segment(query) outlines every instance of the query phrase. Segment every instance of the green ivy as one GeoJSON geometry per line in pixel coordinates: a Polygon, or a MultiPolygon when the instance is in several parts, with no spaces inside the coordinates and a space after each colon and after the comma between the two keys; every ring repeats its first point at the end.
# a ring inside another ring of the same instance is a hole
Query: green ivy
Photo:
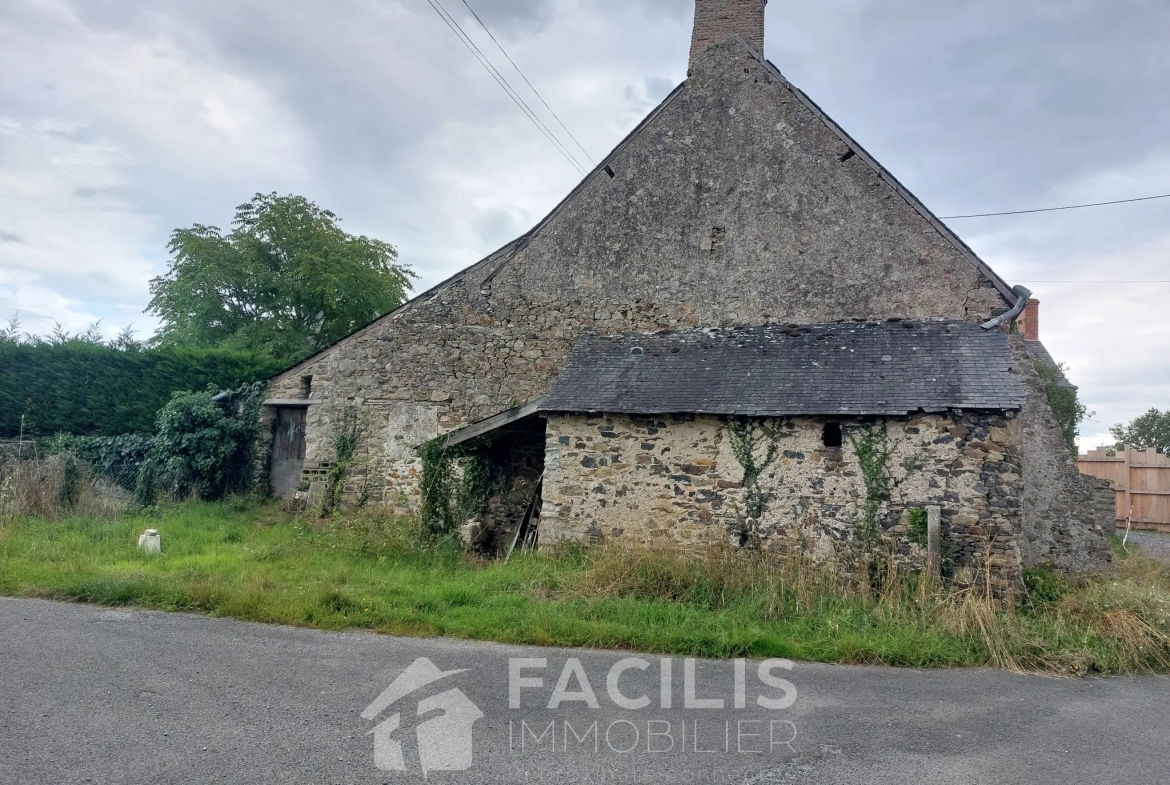
{"type": "Polygon", "coordinates": [[[880,424],[866,426],[850,434],[849,438],[858,460],[866,490],[865,505],[865,521],[864,534],[867,539],[875,538],[879,532],[878,514],[882,503],[889,501],[896,483],[891,474],[889,465],[892,455],[886,424],[883,420],[880,424]]]}
{"type": "Polygon", "coordinates": [[[1086,406],[1079,401],[1077,388],[1066,381],[1063,372],[1067,369],[1063,364],[1057,365],[1037,359],[1033,365],[1042,383],[1047,399],[1059,426],[1067,447],[1074,458],[1079,454],[1076,442],[1081,422],[1091,415],[1086,406]]]}
{"type": "Polygon", "coordinates": [[[454,535],[461,522],[484,515],[491,496],[499,491],[505,479],[506,471],[482,455],[466,452],[460,447],[446,447],[442,438],[425,443],[416,449],[422,463],[419,486],[421,495],[420,522],[424,534],[433,541],[454,535]]]}
{"type": "Polygon", "coordinates": [[[926,509],[922,508],[913,508],[909,510],[909,538],[910,542],[925,548],[928,544],[928,514],[926,509]]]}
{"type": "Polygon", "coordinates": [[[453,495],[457,486],[455,476],[455,460],[458,456],[458,449],[446,447],[443,438],[424,443],[416,449],[422,464],[419,485],[421,500],[419,516],[423,533],[430,539],[439,539],[454,532],[457,523],[454,515],[453,495]]]}
{"type": "Polygon", "coordinates": [[[733,454],[743,470],[743,483],[746,518],[758,519],[766,509],[769,496],[760,489],[759,479],[763,472],[774,460],[778,451],[778,445],[774,436],[770,435],[761,427],[759,436],[754,421],[743,419],[734,419],[727,422],[727,427],[733,454]],[[766,438],[767,442],[762,458],[757,458],[761,445],[766,438]]]}
{"type": "Polygon", "coordinates": [[[334,459],[326,474],[326,486],[321,509],[322,516],[328,516],[340,506],[345,488],[345,481],[366,429],[367,424],[359,407],[353,404],[346,404],[338,413],[333,422],[331,437],[334,459]]]}

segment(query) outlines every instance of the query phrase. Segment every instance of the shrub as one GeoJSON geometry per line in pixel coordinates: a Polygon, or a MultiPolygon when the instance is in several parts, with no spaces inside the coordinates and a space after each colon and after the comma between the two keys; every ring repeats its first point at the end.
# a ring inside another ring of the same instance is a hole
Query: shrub
{"type": "Polygon", "coordinates": [[[149,503],[153,494],[161,491],[179,499],[195,494],[204,499],[219,499],[230,493],[248,491],[253,485],[259,407],[262,403],[265,384],[243,385],[238,391],[213,396],[210,391],[176,393],[158,415],[157,433],[151,440],[150,451],[138,480],[138,494],[140,502],[149,503]]]}

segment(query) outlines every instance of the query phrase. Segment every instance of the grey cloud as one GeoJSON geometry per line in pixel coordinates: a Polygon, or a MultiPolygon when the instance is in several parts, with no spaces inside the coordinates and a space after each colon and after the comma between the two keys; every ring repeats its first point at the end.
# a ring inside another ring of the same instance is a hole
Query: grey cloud
{"type": "Polygon", "coordinates": [[[12,232],[0,230],[0,242],[18,244],[22,244],[26,241],[19,235],[12,232]]]}
{"type": "MultiPolygon", "coordinates": [[[[347,229],[389,239],[418,270],[421,289],[524,231],[579,180],[422,0],[252,0],[246,4],[172,0],[145,5],[133,0],[73,0],[70,6],[88,32],[126,36],[144,48],[170,41],[181,56],[255,87],[281,107],[308,141],[303,176],[270,171],[263,182],[213,178],[195,164],[170,159],[101,124],[61,132],[131,146],[119,195],[155,223],[153,264],[162,271],[168,230],[198,222],[228,226],[233,208],[256,191],[299,191],[345,217],[347,229]]],[[[1059,201],[1139,195],[1170,176],[1170,143],[1170,103],[1163,98],[1170,71],[1165,42],[1170,6],[1162,0],[833,0],[770,0],[766,54],[938,214],[1043,206],[1059,201]]],[[[608,151],[685,76],[692,0],[468,0],[595,159],[608,151]]],[[[951,222],[961,235],[1008,279],[1122,276],[1125,250],[1166,240],[1170,204],[1151,203],[1081,212],[951,222]]],[[[1131,374],[1107,371],[1108,348],[1082,348],[1083,315],[1107,306],[1092,288],[1031,285],[1045,302],[1053,352],[1074,359],[1073,376],[1104,419],[1143,411],[1170,381],[1170,370],[1148,359],[1158,354],[1155,338],[1140,338],[1131,374]]],[[[41,117],[85,121],[94,112],[67,102],[103,75],[81,66],[48,89],[36,62],[23,63],[28,80],[6,79],[0,88],[5,114],[27,122],[41,117]]],[[[31,1],[17,0],[0,8],[0,32],[65,40],[79,33],[31,1]]],[[[46,279],[42,283],[100,309],[124,306],[126,295],[107,286],[46,279]]],[[[460,0],[441,0],[518,86],[520,80],[481,34],[460,0]]],[[[100,181],[86,178],[63,191],[88,202],[100,181]]],[[[1150,309],[1142,319],[1164,318],[1150,309]]]]}

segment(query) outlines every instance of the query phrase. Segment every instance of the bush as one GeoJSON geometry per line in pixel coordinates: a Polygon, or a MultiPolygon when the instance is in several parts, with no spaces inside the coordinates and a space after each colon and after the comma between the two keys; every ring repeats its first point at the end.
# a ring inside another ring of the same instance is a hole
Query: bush
{"type": "Polygon", "coordinates": [[[161,495],[179,499],[194,495],[211,500],[233,493],[246,492],[253,487],[259,411],[266,385],[254,382],[233,392],[214,395],[212,391],[176,393],[157,415],[157,434],[127,434],[111,437],[90,437],[59,434],[45,441],[45,448],[65,467],[84,465],[87,472],[107,479],[135,495],[141,505],[152,505],[161,495]]]}
{"type": "Polygon", "coordinates": [[[108,478],[124,489],[133,491],[138,483],[139,474],[150,452],[153,439],[149,434],[127,434],[110,437],[95,437],[77,436],[61,433],[45,441],[46,452],[51,455],[70,453],[85,462],[96,475],[108,478]]]}
{"type": "Polygon", "coordinates": [[[266,384],[243,385],[238,391],[213,396],[210,391],[176,393],[158,415],[157,433],[152,439],[149,453],[139,474],[136,494],[142,503],[149,504],[159,492],[183,499],[193,494],[203,499],[219,499],[231,493],[249,491],[254,483],[255,444],[258,433],[258,416],[266,384]]]}

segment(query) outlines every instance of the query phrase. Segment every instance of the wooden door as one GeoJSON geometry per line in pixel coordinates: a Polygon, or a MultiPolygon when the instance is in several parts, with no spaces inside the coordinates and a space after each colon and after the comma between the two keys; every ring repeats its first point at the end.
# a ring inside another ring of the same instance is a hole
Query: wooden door
{"type": "Polygon", "coordinates": [[[305,424],[307,407],[280,406],[276,410],[276,417],[272,447],[270,471],[270,483],[274,494],[280,497],[291,498],[299,487],[305,455],[305,424]]]}

